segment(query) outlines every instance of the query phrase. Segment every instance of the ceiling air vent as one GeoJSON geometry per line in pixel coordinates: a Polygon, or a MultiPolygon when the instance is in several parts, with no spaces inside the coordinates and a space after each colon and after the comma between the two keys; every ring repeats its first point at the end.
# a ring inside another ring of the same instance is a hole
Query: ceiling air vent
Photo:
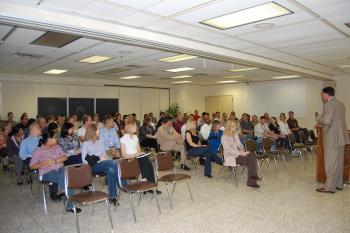
{"type": "Polygon", "coordinates": [[[42,55],[35,54],[21,53],[16,53],[12,56],[17,57],[29,59],[38,59],[42,57],[42,55]]]}
{"type": "Polygon", "coordinates": [[[106,70],[95,72],[98,74],[108,75],[109,74],[115,74],[123,72],[132,70],[131,68],[121,67],[119,68],[114,68],[106,70]]]}
{"type": "Polygon", "coordinates": [[[34,45],[35,45],[51,47],[60,48],[80,38],[80,36],[72,35],[63,33],[53,32],[47,32],[41,36],[30,43],[34,45]]]}

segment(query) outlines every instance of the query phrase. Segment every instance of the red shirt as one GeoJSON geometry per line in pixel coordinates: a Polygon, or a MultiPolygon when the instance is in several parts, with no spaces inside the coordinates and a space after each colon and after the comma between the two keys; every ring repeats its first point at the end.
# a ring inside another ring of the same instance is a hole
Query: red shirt
{"type": "Polygon", "coordinates": [[[177,133],[181,134],[181,129],[184,123],[180,121],[176,120],[174,124],[174,127],[177,133]]]}
{"type": "Polygon", "coordinates": [[[194,120],[196,121],[202,116],[199,115],[194,115],[194,120]]]}

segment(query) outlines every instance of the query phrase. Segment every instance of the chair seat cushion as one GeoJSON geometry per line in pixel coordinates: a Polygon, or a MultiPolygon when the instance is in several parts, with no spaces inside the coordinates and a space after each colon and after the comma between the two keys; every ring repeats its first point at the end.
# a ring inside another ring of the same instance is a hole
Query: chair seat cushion
{"type": "Polygon", "coordinates": [[[168,182],[181,181],[179,180],[191,179],[191,176],[186,174],[180,173],[178,174],[171,174],[165,175],[159,178],[159,181],[168,182]]]}
{"type": "Polygon", "coordinates": [[[70,201],[84,205],[92,204],[95,203],[107,200],[108,199],[108,195],[106,193],[99,191],[90,191],[88,192],[83,192],[70,196],[69,199],[70,201]]]}
{"type": "Polygon", "coordinates": [[[134,182],[129,184],[125,186],[123,186],[124,190],[132,192],[143,191],[150,190],[155,188],[158,186],[154,183],[153,183],[146,181],[142,181],[138,182],[134,182]]]}

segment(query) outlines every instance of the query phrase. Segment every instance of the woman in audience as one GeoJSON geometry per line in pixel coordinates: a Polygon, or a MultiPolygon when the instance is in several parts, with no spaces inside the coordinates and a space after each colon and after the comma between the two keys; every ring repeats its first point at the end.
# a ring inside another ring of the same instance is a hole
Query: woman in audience
{"type": "Polygon", "coordinates": [[[64,163],[65,166],[69,165],[82,163],[80,144],[80,142],[78,136],[74,134],[74,125],[71,123],[67,122],[62,125],[61,131],[61,135],[58,140],[58,143],[66,154],[68,158],[64,163]]]}
{"type": "Polygon", "coordinates": [[[1,124],[0,129],[1,127],[0,138],[0,156],[5,159],[3,159],[3,170],[7,170],[7,164],[8,162],[6,158],[8,154],[7,153],[7,142],[9,133],[11,132],[12,126],[10,121],[3,121],[1,124]]]}
{"type": "Polygon", "coordinates": [[[209,178],[212,178],[211,171],[211,162],[214,161],[218,164],[222,164],[222,161],[215,152],[212,151],[210,147],[205,145],[201,145],[199,138],[198,133],[196,130],[196,122],[193,120],[188,120],[186,124],[186,128],[187,130],[185,136],[186,149],[189,155],[192,156],[198,156],[205,157],[205,164],[204,175],[209,178]]]}
{"type": "Polygon", "coordinates": [[[98,174],[105,173],[108,178],[108,188],[109,198],[110,202],[116,205],[117,203],[117,192],[118,172],[118,168],[116,163],[114,160],[110,160],[108,156],[106,155],[102,141],[98,139],[99,137],[99,130],[97,126],[93,124],[87,126],[85,134],[84,141],[81,148],[82,159],[83,163],[88,163],[92,168],[93,174],[98,174]]]}
{"type": "Polygon", "coordinates": [[[7,142],[7,152],[9,159],[9,161],[14,163],[18,186],[23,184],[22,176],[22,172],[23,164],[22,160],[19,156],[19,148],[22,141],[24,137],[24,130],[23,125],[19,124],[15,126],[14,126],[12,130],[11,135],[8,139],[7,142]]]}
{"type": "Polygon", "coordinates": [[[119,136],[121,136],[121,133],[125,131],[124,130],[125,125],[123,120],[122,119],[122,115],[120,113],[116,113],[115,117],[115,121],[117,126],[119,130],[119,136]]]}
{"type": "MultiPolygon", "coordinates": [[[[148,157],[149,156],[140,156],[144,154],[144,152],[142,152],[140,147],[138,137],[134,134],[136,134],[136,124],[132,124],[128,123],[130,124],[125,125],[125,132],[124,136],[120,139],[121,147],[121,154],[123,158],[137,158],[139,163],[139,165],[141,172],[142,178],[146,178],[148,182],[150,182],[155,183],[155,179],[153,166],[148,157]]],[[[161,192],[157,190],[157,194],[160,194],[161,192]]],[[[148,192],[153,192],[152,190],[148,192]]]]}
{"type": "Polygon", "coordinates": [[[233,167],[237,164],[243,165],[247,166],[248,174],[248,178],[247,185],[250,187],[257,188],[261,187],[257,184],[257,180],[261,180],[257,175],[257,162],[254,153],[244,150],[244,146],[242,144],[238,135],[237,125],[236,121],[229,120],[225,127],[224,133],[221,139],[222,144],[224,153],[224,165],[227,166],[233,167]]]}
{"type": "Polygon", "coordinates": [[[52,200],[59,200],[62,195],[63,197],[64,190],[64,186],[65,182],[63,165],[67,158],[64,152],[58,144],[56,139],[53,134],[43,133],[38,145],[34,152],[30,162],[30,169],[38,169],[43,181],[53,182],[55,184],[50,187],[50,196],[52,200]]]}
{"type": "Polygon", "coordinates": [[[103,124],[100,120],[100,115],[97,113],[95,113],[93,118],[93,122],[92,123],[96,125],[97,125],[98,128],[102,128],[103,126],[103,124]]]}
{"type": "Polygon", "coordinates": [[[254,127],[259,123],[259,121],[257,115],[252,115],[252,119],[251,122],[253,123],[254,127]]]}
{"type": "Polygon", "coordinates": [[[140,128],[139,133],[140,145],[143,147],[145,147],[154,148],[158,153],[158,149],[156,137],[156,133],[155,129],[152,125],[152,122],[150,118],[148,117],[144,119],[143,124],[140,128]]]}
{"type": "Polygon", "coordinates": [[[273,137],[277,142],[277,143],[286,147],[290,150],[289,142],[288,138],[284,135],[281,134],[281,132],[279,124],[278,125],[276,117],[271,117],[270,124],[269,123],[269,128],[272,133],[275,136],[273,137]]]}
{"type": "Polygon", "coordinates": [[[219,120],[214,120],[213,122],[211,131],[208,138],[208,143],[210,147],[213,152],[218,153],[220,145],[221,145],[221,138],[223,134],[223,131],[219,129],[221,125],[219,120]]]}

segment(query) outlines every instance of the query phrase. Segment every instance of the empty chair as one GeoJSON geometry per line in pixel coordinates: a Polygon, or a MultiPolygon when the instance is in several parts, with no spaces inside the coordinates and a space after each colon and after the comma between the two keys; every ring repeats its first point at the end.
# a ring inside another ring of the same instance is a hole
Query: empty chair
{"type": "MultiPolygon", "coordinates": [[[[111,228],[113,231],[113,224],[110,212],[109,202],[109,198],[107,193],[99,191],[95,191],[94,186],[92,191],[86,191],[71,195],[68,191],[70,189],[82,189],[87,186],[93,185],[93,179],[91,167],[87,164],[77,164],[75,165],[70,165],[65,167],[65,193],[67,200],[73,204],[73,208],[76,222],[76,228],[78,233],[80,232],[79,222],[77,214],[76,205],[82,205],[80,206],[89,205],[95,205],[101,202],[105,202],[107,208],[107,212],[111,228]]],[[[62,217],[62,222],[64,216],[66,212],[66,207],[68,202],[65,202],[64,213],[62,217]]]]}
{"type": "Polygon", "coordinates": [[[182,181],[186,182],[190,197],[192,201],[194,201],[188,181],[191,179],[191,176],[183,173],[177,173],[174,164],[171,153],[166,153],[162,152],[164,153],[157,153],[155,156],[155,165],[157,174],[158,182],[160,181],[165,183],[166,185],[167,192],[170,205],[171,209],[173,209],[173,206],[171,198],[175,192],[175,188],[177,183],[182,181]],[[167,171],[171,171],[171,173],[163,176],[159,177],[159,172],[164,172],[167,171]],[[169,184],[173,183],[173,188],[171,194],[169,192],[169,184]]]}
{"type": "MultiPolygon", "coordinates": [[[[120,159],[118,163],[118,168],[119,166],[118,172],[119,184],[121,184],[121,189],[125,191],[129,194],[134,221],[136,222],[136,216],[134,207],[133,196],[134,193],[141,195],[145,192],[152,190],[153,192],[159,213],[160,214],[161,212],[156,193],[157,188],[157,184],[150,182],[141,180],[141,174],[139,166],[137,159],[120,159]],[[122,185],[121,179],[129,181],[127,185],[122,185]],[[135,179],[137,181],[130,182],[135,179]]],[[[120,197],[120,195],[117,196],[120,197]]]]}

